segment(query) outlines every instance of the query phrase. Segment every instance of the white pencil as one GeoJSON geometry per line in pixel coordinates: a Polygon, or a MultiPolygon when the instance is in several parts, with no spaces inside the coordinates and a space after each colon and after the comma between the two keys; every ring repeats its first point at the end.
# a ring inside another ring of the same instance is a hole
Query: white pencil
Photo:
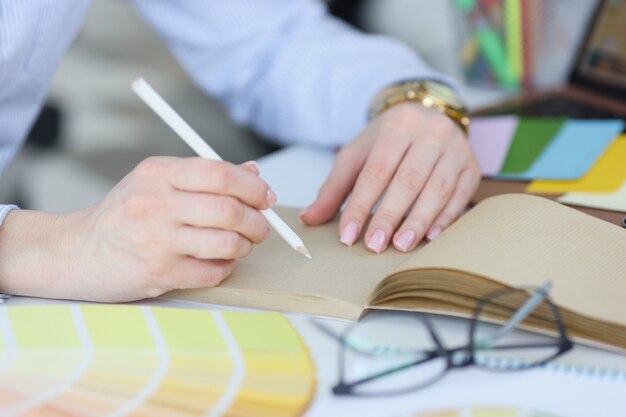
{"type": "MultiPolygon", "coordinates": [[[[142,77],[135,79],[132,83],[132,90],[171,128],[200,156],[208,159],[217,160],[223,160],[182,118],[142,77]]],[[[302,240],[272,209],[265,209],[260,211],[276,231],[293,249],[310,259],[311,257],[302,240]]]]}

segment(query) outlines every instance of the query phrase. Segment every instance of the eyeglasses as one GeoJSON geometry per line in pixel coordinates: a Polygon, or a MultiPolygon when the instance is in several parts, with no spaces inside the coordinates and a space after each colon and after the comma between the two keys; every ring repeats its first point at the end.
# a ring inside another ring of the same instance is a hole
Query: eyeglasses
{"type": "Polygon", "coordinates": [[[449,349],[444,347],[440,332],[436,329],[428,315],[420,313],[396,316],[374,315],[365,318],[363,322],[351,327],[341,335],[337,335],[322,325],[321,329],[339,339],[341,348],[339,354],[339,380],[333,390],[336,395],[369,396],[380,396],[400,394],[424,388],[438,381],[450,370],[472,366],[476,366],[489,371],[517,371],[543,365],[570,350],[574,344],[568,337],[559,310],[547,295],[552,283],[547,283],[541,288],[524,287],[493,292],[479,301],[469,322],[469,341],[460,346],[449,349]],[[514,331],[527,328],[540,329],[542,333],[514,331]]]}

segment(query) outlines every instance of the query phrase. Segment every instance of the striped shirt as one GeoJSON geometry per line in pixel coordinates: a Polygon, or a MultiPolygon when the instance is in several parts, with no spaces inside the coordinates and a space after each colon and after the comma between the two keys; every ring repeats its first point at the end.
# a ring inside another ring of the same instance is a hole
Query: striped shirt
{"type": "MultiPolygon", "coordinates": [[[[411,78],[443,78],[432,72],[406,45],[384,36],[363,34],[329,15],[324,3],[319,0],[131,0],[136,11],[160,36],[198,87],[206,93],[219,99],[235,121],[247,125],[282,144],[304,142],[334,146],[345,144],[365,125],[368,103],[377,91],[394,82],[411,78]]],[[[0,171],[15,155],[42,106],[55,68],[79,30],[89,6],[90,0],[0,0],[0,171]]],[[[0,206],[0,223],[12,205],[0,206]]]]}

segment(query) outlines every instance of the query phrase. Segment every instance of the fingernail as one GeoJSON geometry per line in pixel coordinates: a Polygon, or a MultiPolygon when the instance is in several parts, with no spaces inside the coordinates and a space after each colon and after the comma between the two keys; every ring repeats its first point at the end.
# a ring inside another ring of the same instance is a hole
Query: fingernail
{"type": "Polygon", "coordinates": [[[271,189],[267,191],[266,201],[269,207],[271,207],[276,203],[277,199],[277,196],[271,189]]]}
{"type": "Polygon", "coordinates": [[[402,233],[395,243],[396,248],[402,252],[406,252],[410,251],[415,243],[416,239],[416,233],[412,230],[407,230],[402,233]]]}
{"type": "Polygon", "coordinates": [[[254,161],[251,160],[244,163],[242,165],[253,168],[257,175],[260,173],[260,168],[258,164],[254,161]]]}
{"type": "Polygon", "coordinates": [[[344,244],[348,246],[352,246],[357,239],[359,230],[358,225],[354,222],[349,222],[344,228],[341,234],[340,241],[344,244]]]}
{"type": "Polygon", "coordinates": [[[438,226],[434,226],[427,234],[427,236],[426,236],[429,241],[431,241],[438,237],[442,232],[443,231],[442,227],[438,226]]]}
{"type": "Polygon", "coordinates": [[[305,224],[303,220],[303,215],[304,217],[307,213],[308,212],[308,208],[301,211],[298,216],[298,220],[301,225],[305,225],[305,224]]]}
{"type": "Polygon", "coordinates": [[[376,229],[371,236],[367,244],[367,247],[378,254],[381,253],[386,242],[386,235],[384,231],[380,229],[376,229]]]}

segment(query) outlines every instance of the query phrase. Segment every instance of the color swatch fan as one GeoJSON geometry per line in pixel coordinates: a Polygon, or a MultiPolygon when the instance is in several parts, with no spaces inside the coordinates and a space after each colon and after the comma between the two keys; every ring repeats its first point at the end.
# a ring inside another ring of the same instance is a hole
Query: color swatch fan
{"type": "Polygon", "coordinates": [[[272,313],[213,312],[202,310],[183,310],[128,306],[85,306],[70,305],[49,307],[11,307],[0,309],[0,416],[7,416],[167,416],[297,416],[303,413],[311,400],[315,387],[315,370],[308,352],[298,335],[283,315],[272,313]]]}

